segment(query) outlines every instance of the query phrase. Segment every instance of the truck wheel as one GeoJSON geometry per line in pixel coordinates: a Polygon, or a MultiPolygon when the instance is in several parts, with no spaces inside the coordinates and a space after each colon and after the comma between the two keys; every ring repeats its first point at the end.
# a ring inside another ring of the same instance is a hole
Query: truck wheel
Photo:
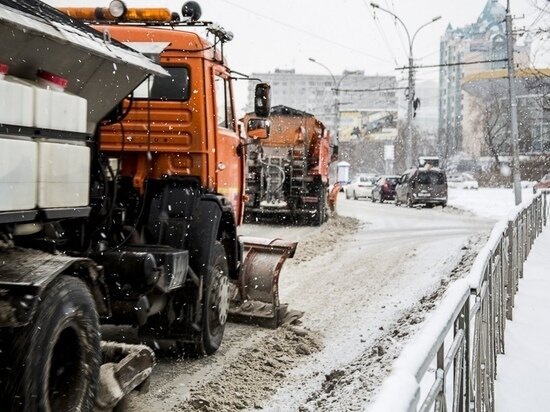
{"type": "Polygon", "coordinates": [[[221,345],[228,315],[230,297],[229,270],[225,250],[220,242],[216,241],[213,247],[210,264],[208,268],[204,271],[203,280],[202,324],[200,340],[199,344],[192,349],[192,355],[210,355],[216,352],[221,345]]]}
{"type": "Polygon", "coordinates": [[[328,203],[327,196],[327,190],[329,190],[325,187],[323,185],[320,189],[319,201],[318,212],[318,218],[319,226],[326,222],[328,219],[328,208],[327,201],[328,203]]]}
{"type": "Polygon", "coordinates": [[[354,189],[353,194],[353,198],[354,200],[358,200],[358,198],[354,189]]]}
{"type": "Polygon", "coordinates": [[[12,343],[13,374],[9,381],[8,398],[13,404],[10,410],[49,411],[93,411],[95,393],[98,385],[101,360],[99,325],[98,316],[93,298],[84,282],[76,278],[68,276],[61,276],[51,283],[42,294],[32,323],[16,331],[12,343]]]}

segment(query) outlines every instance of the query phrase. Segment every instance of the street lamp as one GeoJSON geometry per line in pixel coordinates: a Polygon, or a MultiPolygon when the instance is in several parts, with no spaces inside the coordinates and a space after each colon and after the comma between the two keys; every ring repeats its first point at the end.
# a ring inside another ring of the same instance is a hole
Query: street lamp
{"type": "Polygon", "coordinates": [[[506,14],[505,23],[506,21],[507,55],[508,82],[509,90],[510,114],[510,129],[512,148],[513,160],[512,164],[513,178],[513,184],[515,200],[515,204],[518,205],[522,202],[521,183],[519,156],[517,108],[517,100],[515,86],[514,48],[512,21],[510,9],[510,0],[507,0],[506,14]]]}
{"type": "Polygon", "coordinates": [[[325,69],[330,75],[332,80],[334,97],[335,102],[334,103],[334,111],[336,138],[336,144],[340,143],[339,142],[339,132],[340,112],[339,105],[340,107],[339,96],[339,89],[342,82],[350,73],[345,74],[337,81],[335,77],[329,67],[313,58],[309,56],[308,60],[319,65],[325,69]]]}
{"type": "Polygon", "coordinates": [[[410,34],[405,24],[397,15],[373,2],[369,3],[374,9],[378,9],[387,13],[394,17],[401,25],[404,29],[407,36],[409,45],[408,86],[407,126],[406,153],[406,167],[408,168],[412,167],[413,160],[412,159],[412,130],[413,108],[415,91],[414,90],[415,86],[414,82],[413,57],[413,46],[415,38],[421,29],[441,19],[441,16],[435,17],[422,25],[416,30],[411,38],[410,34]]]}

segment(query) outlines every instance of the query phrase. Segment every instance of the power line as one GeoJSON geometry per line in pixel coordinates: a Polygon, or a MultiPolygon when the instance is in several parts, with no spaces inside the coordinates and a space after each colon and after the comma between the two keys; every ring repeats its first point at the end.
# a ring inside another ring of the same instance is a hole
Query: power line
{"type": "Polygon", "coordinates": [[[492,60],[488,60],[468,61],[462,62],[450,63],[431,65],[421,65],[409,67],[410,66],[405,66],[396,68],[395,70],[408,70],[409,68],[416,69],[432,68],[441,67],[446,67],[466,65],[479,64],[487,63],[502,62],[506,62],[508,59],[496,59],[492,60]]]}
{"type": "Polygon", "coordinates": [[[343,92],[374,92],[387,91],[404,90],[408,88],[406,87],[390,87],[388,88],[376,88],[356,89],[338,89],[338,91],[343,92]]]}
{"type": "Polygon", "coordinates": [[[541,19],[545,12],[548,6],[548,1],[543,8],[540,11],[538,15],[529,26],[526,30],[528,31],[541,19]]]}
{"type": "Polygon", "coordinates": [[[373,12],[368,5],[366,0],[363,0],[363,3],[371,16],[385,44],[387,49],[392,56],[396,65],[398,64],[397,62],[397,58],[392,49],[387,38],[383,29],[380,23],[373,12]]]}
{"type": "Polygon", "coordinates": [[[289,28],[296,31],[318,39],[323,41],[354,52],[358,53],[383,62],[387,63],[391,63],[391,61],[387,60],[371,54],[367,53],[362,50],[356,49],[330,39],[308,31],[302,28],[291,25],[285,22],[262,14],[255,11],[242,6],[232,1],[228,0],[222,0],[222,1],[235,7],[279,25],[289,28]]]}

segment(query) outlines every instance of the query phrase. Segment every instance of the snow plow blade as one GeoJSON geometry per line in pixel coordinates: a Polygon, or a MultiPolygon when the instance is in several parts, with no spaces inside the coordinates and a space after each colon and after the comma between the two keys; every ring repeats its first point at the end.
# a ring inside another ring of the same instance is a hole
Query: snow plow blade
{"type": "Polygon", "coordinates": [[[113,410],[122,399],[134,389],[144,390],[155,363],[155,356],[153,350],[147,346],[102,341],[101,345],[103,360],[100,371],[100,379],[98,391],[95,402],[95,412],[104,412],[113,410]]]}
{"type": "Polygon", "coordinates": [[[240,237],[244,250],[244,257],[236,287],[232,296],[229,313],[229,320],[235,322],[246,323],[273,328],[280,326],[289,315],[288,306],[280,304],[278,287],[280,271],[286,259],[293,257],[297,246],[297,242],[291,242],[278,239],[268,239],[249,237],[240,237]]]}

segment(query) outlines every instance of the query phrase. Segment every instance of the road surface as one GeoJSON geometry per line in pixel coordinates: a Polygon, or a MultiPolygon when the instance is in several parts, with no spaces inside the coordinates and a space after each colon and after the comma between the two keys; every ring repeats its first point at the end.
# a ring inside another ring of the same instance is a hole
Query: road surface
{"type": "Polygon", "coordinates": [[[296,257],[285,265],[280,281],[281,301],[289,303],[291,308],[305,312],[301,327],[282,328],[275,331],[234,324],[229,325],[221,350],[214,356],[197,360],[162,358],[152,377],[149,393],[132,396],[128,401],[127,409],[131,411],[183,411],[187,410],[228,411],[239,409],[261,409],[273,411],[308,410],[355,410],[370,400],[405,342],[416,329],[450,280],[464,273],[494,223],[454,209],[397,207],[392,204],[374,204],[369,201],[347,200],[341,195],[338,206],[339,216],[320,228],[246,225],[241,229],[241,234],[270,237],[279,237],[300,242],[296,257]]]}

